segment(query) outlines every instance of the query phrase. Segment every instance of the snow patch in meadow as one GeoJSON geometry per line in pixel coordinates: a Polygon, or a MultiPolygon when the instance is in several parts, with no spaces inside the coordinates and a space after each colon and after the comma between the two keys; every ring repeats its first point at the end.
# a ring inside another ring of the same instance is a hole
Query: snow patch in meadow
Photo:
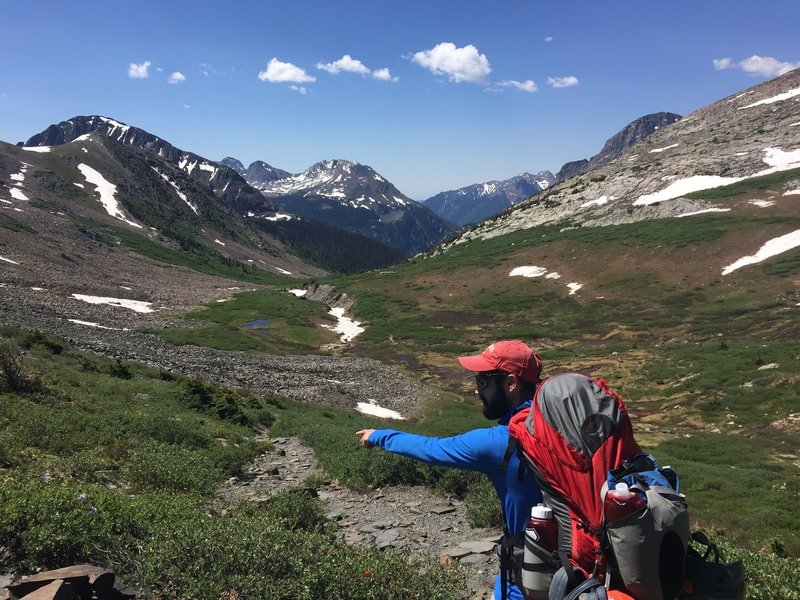
{"type": "Polygon", "coordinates": [[[743,257],[726,267],[722,271],[722,276],[727,275],[736,270],[745,266],[755,264],[782,253],[800,246],[800,229],[768,241],[753,255],[743,257]]]}
{"type": "Polygon", "coordinates": [[[307,293],[308,290],[302,289],[289,289],[288,292],[299,298],[304,297],[307,293]]]}
{"type": "Polygon", "coordinates": [[[774,205],[776,203],[772,200],[753,199],[746,201],[750,204],[762,208],[766,208],[774,205]]]}
{"type": "Polygon", "coordinates": [[[120,210],[118,202],[115,196],[116,192],[116,185],[109,182],[97,171],[88,165],[82,163],[77,166],[88,183],[95,185],[97,193],[99,194],[101,203],[110,216],[118,219],[138,228],[142,228],[141,225],[126,218],[125,214],[120,210]]]}
{"type": "Polygon", "coordinates": [[[13,260],[0,256],[0,261],[6,262],[12,264],[19,265],[19,263],[13,260]]]}
{"type": "Polygon", "coordinates": [[[125,308],[142,313],[149,313],[154,311],[149,307],[153,304],[149,302],[124,299],[120,299],[107,297],[99,297],[80,294],[72,294],[73,298],[92,304],[105,304],[125,308]]]}
{"type": "Polygon", "coordinates": [[[361,402],[357,403],[356,410],[364,414],[381,418],[386,418],[398,420],[407,420],[399,412],[389,409],[384,408],[376,404],[374,400],[370,400],[367,402],[361,402]]]}
{"type": "Polygon", "coordinates": [[[800,195],[800,188],[798,188],[798,189],[786,191],[783,195],[785,196],[792,195],[800,195]]]}
{"type": "Polygon", "coordinates": [[[521,267],[516,267],[509,272],[509,276],[513,277],[518,276],[531,278],[534,277],[539,277],[544,275],[547,273],[547,269],[541,267],[535,266],[519,266],[521,267]]]}
{"type": "MultiPolygon", "coordinates": [[[[531,278],[542,277],[553,280],[562,278],[558,272],[550,272],[545,268],[537,266],[519,266],[521,267],[516,267],[509,272],[509,276],[515,277],[516,276],[531,278]]],[[[582,287],[582,284],[574,283],[570,283],[566,285],[570,290],[570,295],[572,295],[582,287]]]]}
{"type": "Polygon", "coordinates": [[[279,272],[279,273],[287,275],[291,275],[293,273],[276,266],[273,267],[279,272]]]}
{"type": "Polygon", "coordinates": [[[567,286],[570,290],[570,295],[573,295],[579,291],[583,286],[583,285],[576,282],[571,282],[573,283],[568,283],[567,286]]]}
{"type": "Polygon", "coordinates": [[[215,239],[214,242],[224,247],[226,244],[218,239],[215,239]]]}
{"type": "Polygon", "coordinates": [[[42,153],[48,153],[51,151],[51,147],[47,146],[33,146],[31,147],[23,147],[22,149],[26,151],[42,153]]]}
{"type": "Polygon", "coordinates": [[[328,314],[335,316],[337,319],[337,325],[322,325],[326,328],[338,333],[342,342],[349,342],[365,330],[361,325],[361,323],[345,316],[345,309],[340,307],[334,307],[329,310],[328,314]]]}

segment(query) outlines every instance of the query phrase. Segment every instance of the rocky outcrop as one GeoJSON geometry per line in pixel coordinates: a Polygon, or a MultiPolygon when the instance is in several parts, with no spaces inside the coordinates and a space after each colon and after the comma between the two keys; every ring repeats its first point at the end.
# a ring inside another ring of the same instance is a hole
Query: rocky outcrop
{"type": "Polygon", "coordinates": [[[623,152],[636,143],[652,134],[661,128],[679,121],[682,117],[676,114],[667,112],[660,112],[643,116],[629,124],[619,132],[607,140],[604,146],[599,153],[588,160],[584,159],[566,163],[557,174],[556,180],[560,182],[594,169],[610,162],[620,156],[623,152]]]}
{"type": "Polygon", "coordinates": [[[32,575],[15,578],[4,588],[0,589],[0,600],[116,600],[133,599],[136,595],[133,589],[120,585],[112,571],[90,564],[81,564],[37,573],[32,575]]]}

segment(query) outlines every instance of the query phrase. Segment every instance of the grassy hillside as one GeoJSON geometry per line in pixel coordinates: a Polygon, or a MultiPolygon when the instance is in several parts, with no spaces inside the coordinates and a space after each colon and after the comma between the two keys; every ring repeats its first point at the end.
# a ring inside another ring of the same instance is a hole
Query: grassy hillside
{"type": "Polygon", "coordinates": [[[293,599],[330,598],[392,599],[396,597],[458,599],[466,583],[458,570],[408,556],[367,547],[350,547],[337,537],[335,525],[325,519],[323,503],[308,492],[314,484],[284,492],[265,502],[225,506],[214,493],[227,478],[241,474],[245,465],[266,447],[254,434],[285,414],[303,412],[277,398],[260,400],[196,379],[189,379],[140,365],[112,361],[74,352],[61,341],[40,334],[6,328],[0,332],[0,549],[0,569],[17,568],[25,572],[89,561],[113,569],[123,580],[136,584],[142,598],[192,598],[214,600],[224,597],[293,599]]]}
{"type": "MultiPolygon", "coordinates": [[[[478,475],[433,468],[386,453],[362,452],[352,434],[358,428],[379,426],[379,421],[355,413],[294,403],[275,397],[259,400],[218,386],[139,365],[104,359],[72,351],[64,342],[37,333],[5,328],[0,343],[0,540],[5,566],[31,570],[88,561],[106,566],[140,589],[142,597],[189,597],[208,600],[224,597],[390,599],[398,598],[464,598],[465,583],[458,570],[442,569],[436,562],[367,547],[349,547],[336,537],[336,527],[324,518],[324,504],[307,491],[318,484],[313,480],[258,504],[223,505],[214,492],[227,478],[241,474],[245,464],[265,447],[254,432],[269,426],[273,435],[298,435],[316,448],[321,464],[332,477],[355,488],[401,483],[429,484],[451,495],[465,496],[470,504],[468,518],[475,524],[499,526],[499,512],[492,488],[478,475]],[[19,369],[8,369],[14,358],[19,369]]],[[[727,558],[745,560],[750,598],[768,600],[800,598],[795,584],[800,576],[800,560],[782,557],[777,543],[757,553],[740,550],[716,532],[727,558]]],[[[483,422],[472,403],[449,398],[428,407],[425,419],[407,427],[428,435],[448,435],[483,422]]],[[[702,474],[707,486],[719,485],[727,471],[718,476],[702,474]]],[[[763,489],[775,474],[770,473],[750,489],[763,489]]]]}

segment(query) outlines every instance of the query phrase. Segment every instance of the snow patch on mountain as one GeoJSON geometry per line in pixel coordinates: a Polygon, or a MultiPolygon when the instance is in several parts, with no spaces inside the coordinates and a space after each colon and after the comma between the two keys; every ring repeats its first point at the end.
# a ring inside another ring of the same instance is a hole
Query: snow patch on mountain
{"type": "Polygon", "coordinates": [[[141,225],[129,219],[120,208],[116,196],[116,186],[108,181],[97,171],[88,165],[82,163],[77,166],[88,183],[94,185],[99,196],[99,200],[109,215],[125,222],[133,226],[142,229],[141,225]]]}

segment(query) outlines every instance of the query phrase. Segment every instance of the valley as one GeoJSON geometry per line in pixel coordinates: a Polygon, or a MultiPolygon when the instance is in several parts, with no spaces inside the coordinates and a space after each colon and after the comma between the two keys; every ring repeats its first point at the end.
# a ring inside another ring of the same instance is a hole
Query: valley
{"type": "Polygon", "coordinates": [[[314,548],[322,548],[334,565],[316,590],[331,597],[373,573],[432,597],[471,597],[457,570],[420,564],[374,548],[377,534],[344,544],[315,495],[392,496],[396,485],[407,508],[410,485],[425,486],[425,497],[452,498],[463,512],[459,526],[487,530],[498,527],[498,504],[487,481],[360,449],[353,433],[363,427],[393,427],[441,437],[486,424],[473,393],[474,382],[455,359],[500,339],[524,339],[542,355],[545,375],[572,370],[603,379],[626,400],[639,444],[679,472],[694,526],[718,536],[727,553],[747,561],[750,598],[797,598],[800,551],[800,407],[800,71],[794,71],[656,128],[589,170],[551,184],[479,222],[454,232],[420,208],[400,214],[409,200],[370,168],[351,161],[322,161],[300,176],[256,163],[248,169],[232,158],[219,165],[109,118],[82,118],[52,126],[27,148],[0,143],[0,325],[5,369],[0,398],[0,515],[0,562],[16,569],[52,566],[65,553],[52,515],[62,511],[87,519],[71,498],[88,490],[106,507],[110,533],[66,554],[76,560],[107,560],[162,597],[221,597],[220,577],[186,572],[168,556],[197,551],[197,563],[228,572],[242,589],[265,589],[283,573],[301,573],[314,548]],[[214,490],[268,459],[273,439],[302,444],[311,473],[292,478],[292,491],[270,489],[269,476],[259,477],[259,501],[234,507],[215,505],[214,490]],[[240,566],[222,566],[211,541],[234,533],[264,552],[239,556],[240,566]],[[365,212],[367,187],[387,200],[352,231],[339,230],[352,210],[365,212]],[[266,565],[266,548],[290,542],[301,530],[298,556],[266,565]],[[251,582],[246,572],[259,569],[270,575],[251,582]],[[257,187],[244,179],[248,171],[264,180],[257,187]],[[334,330],[344,316],[352,320],[349,329],[334,330]],[[377,223],[393,230],[370,236],[377,223]],[[153,574],[170,571],[166,584],[153,574]],[[300,528],[298,515],[312,515],[300,528]]]}

